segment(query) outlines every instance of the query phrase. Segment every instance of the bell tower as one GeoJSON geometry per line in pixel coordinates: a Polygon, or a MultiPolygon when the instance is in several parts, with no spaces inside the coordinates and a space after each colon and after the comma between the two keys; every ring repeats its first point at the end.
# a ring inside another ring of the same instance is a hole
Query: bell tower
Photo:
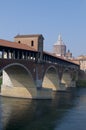
{"type": "Polygon", "coordinates": [[[19,44],[24,44],[34,49],[33,50],[33,51],[37,51],[38,52],[37,59],[40,61],[42,61],[43,55],[43,46],[44,36],[43,38],[42,34],[35,34],[31,35],[18,35],[14,37],[14,41],[18,43],[19,44]]]}

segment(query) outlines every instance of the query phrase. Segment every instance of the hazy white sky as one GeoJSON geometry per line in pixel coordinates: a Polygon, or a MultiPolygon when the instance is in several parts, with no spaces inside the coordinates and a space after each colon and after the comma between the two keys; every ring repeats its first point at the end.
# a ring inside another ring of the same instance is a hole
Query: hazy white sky
{"type": "Polygon", "coordinates": [[[72,52],[74,57],[81,55],[81,54],[85,54],[86,56],[86,0],[0,0],[0,39],[13,40],[13,37],[18,34],[43,34],[44,38],[45,38],[44,43],[44,49],[48,51],[52,51],[53,49],[53,45],[57,40],[59,34],[63,35],[62,36],[62,38],[68,49],[72,52]]]}

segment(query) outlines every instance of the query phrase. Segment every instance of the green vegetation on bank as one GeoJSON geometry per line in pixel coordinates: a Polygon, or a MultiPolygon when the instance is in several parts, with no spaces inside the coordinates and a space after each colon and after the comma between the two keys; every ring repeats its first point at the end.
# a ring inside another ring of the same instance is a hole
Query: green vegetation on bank
{"type": "Polygon", "coordinates": [[[0,86],[2,82],[2,78],[0,78],[0,86]]]}
{"type": "Polygon", "coordinates": [[[79,87],[86,87],[86,80],[79,80],[76,82],[76,86],[79,87]]]}
{"type": "Polygon", "coordinates": [[[2,79],[1,77],[0,80],[0,88],[1,90],[2,79]]]}

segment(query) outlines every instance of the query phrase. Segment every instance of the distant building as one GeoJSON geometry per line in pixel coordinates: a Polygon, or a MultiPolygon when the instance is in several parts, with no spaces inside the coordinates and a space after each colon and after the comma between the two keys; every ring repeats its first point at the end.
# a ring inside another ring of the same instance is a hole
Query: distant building
{"type": "Polygon", "coordinates": [[[54,44],[53,49],[53,53],[57,56],[64,57],[66,53],[66,46],[63,42],[60,34],[58,37],[58,38],[57,42],[54,44]]]}
{"type": "Polygon", "coordinates": [[[59,35],[58,38],[57,42],[53,45],[53,54],[60,57],[67,59],[71,59],[72,58],[72,54],[68,49],[68,52],[66,52],[66,46],[63,41],[61,35],[59,35]]]}
{"type": "Polygon", "coordinates": [[[74,62],[79,64],[80,65],[80,69],[84,71],[85,73],[86,71],[86,55],[82,55],[80,56],[75,59],[73,59],[74,62]]]}
{"type": "Polygon", "coordinates": [[[68,59],[72,59],[73,57],[72,58],[72,54],[69,49],[68,52],[67,51],[65,57],[68,59]]]}
{"type": "Polygon", "coordinates": [[[72,56],[72,52],[71,54],[70,50],[66,51],[66,46],[63,41],[61,35],[59,35],[58,38],[57,42],[53,45],[53,54],[62,58],[67,59],[80,65],[80,69],[85,72],[86,72],[86,55],[82,55],[76,58],[73,58],[72,56]]]}

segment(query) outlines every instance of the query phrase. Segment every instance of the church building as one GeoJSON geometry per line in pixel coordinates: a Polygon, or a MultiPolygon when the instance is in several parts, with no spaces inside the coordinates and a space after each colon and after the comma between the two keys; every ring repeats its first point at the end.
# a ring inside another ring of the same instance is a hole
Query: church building
{"type": "Polygon", "coordinates": [[[59,35],[58,38],[57,42],[53,45],[53,54],[60,57],[67,59],[71,59],[72,58],[72,54],[68,49],[68,52],[66,52],[66,46],[63,41],[61,35],[59,35]]]}

